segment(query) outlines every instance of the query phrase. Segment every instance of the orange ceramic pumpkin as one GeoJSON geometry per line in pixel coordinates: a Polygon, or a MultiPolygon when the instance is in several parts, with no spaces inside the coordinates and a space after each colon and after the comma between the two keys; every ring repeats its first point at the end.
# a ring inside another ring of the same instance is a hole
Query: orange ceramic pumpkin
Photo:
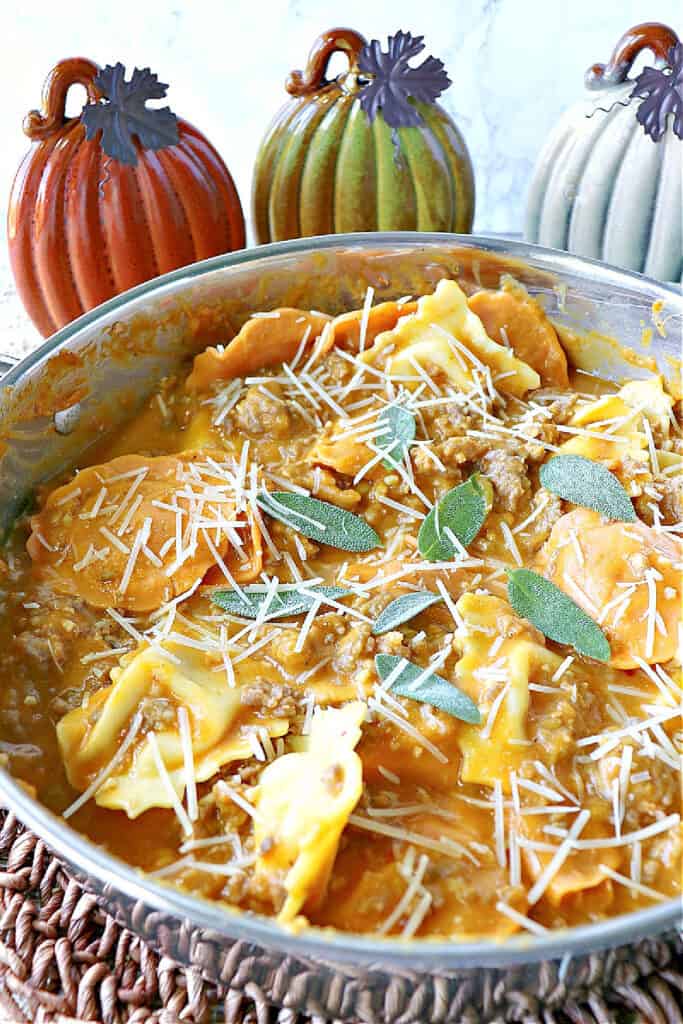
{"type": "Polygon", "coordinates": [[[147,108],[146,101],[164,96],[167,89],[147,70],[134,72],[130,82],[126,82],[122,65],[103,69],[87,59],[75,58],[59,62],[45,81],[42,112],[34,111],[27,116],[23,129],[33,143],[17,174],[10,197],[8,227],[10,259],[19,295],[37,328],[46,336],[92,307],[133,286],[165,272],[245,245],[244,217],[234,183],[222,159],[201,133],[169,111],[147,108]],[[65,118],[67,92],[72,84],[85,86],[89,103],[79,117],[65,118]]]}

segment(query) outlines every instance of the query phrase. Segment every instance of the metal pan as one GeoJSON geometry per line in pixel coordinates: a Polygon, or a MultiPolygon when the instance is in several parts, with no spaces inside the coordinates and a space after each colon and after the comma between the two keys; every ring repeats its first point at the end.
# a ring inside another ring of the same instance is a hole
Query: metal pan
{"type": "MultiPolygon", "coordinates": [[[[550,316],[565,332],[576,363],[613,379],[646,375],[656,366],[670,378],[680,355],[683,300],[677,289],[597,262],[523,243],[475,236],[408,233],[373,233],[294,240],[218,257],[156,279],[102,305],[65,328],[7,373],[0,385],[0,530],[8,526],[38,483],[72,462],[106,430],[113,430],[136,410],[158,380],[206,345],[224,341],[251,312],[289,304],[335,312],[361,305],[368,285],[375,289],[375,301],[430,290],[441,276],[457,276],[466,289],[498,286],[502,274],[510,273],[543,301],[550,316]]],[[[637,943],[654,957],[683,924],[679,900],[601,922],[543,936],[521,936],[503,943],[383,940],[312,929],[294,936],[269,920],[194,898],[149,879],[101,850],[37,802],[5,772],[0,770],[0,799],[59,854],[85,888],[96,894],[115,917],[165,955],[235,989],[255,984],[274,1004],[343,1021],[460,1022],[468,1009],[484,1021],[508,1011],[516,992],[559,1006],[591,984],[617,984],[627,976],[637,943]]]]}

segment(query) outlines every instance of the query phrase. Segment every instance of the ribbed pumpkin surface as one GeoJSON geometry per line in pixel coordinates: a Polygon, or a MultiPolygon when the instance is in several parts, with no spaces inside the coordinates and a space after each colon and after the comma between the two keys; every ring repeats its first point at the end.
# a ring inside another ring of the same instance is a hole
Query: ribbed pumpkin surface
{"type": "Polygon", "coordinates": [[[219,155],[203,136],[188,123],[178,120],[179,144],[154,152],[138,147],[139,157],[136,167],[124,165],[106,155],[97,140],[86,141],[84,126],[76,118],[46,140],[34,143],[19,170],[10,199],[8,229],[10,257],[17,288],[31,318],[43,335],[48,335],[92,307],[137,284],[178,267],[245,246],[244,220],[234,182],[219,155]]]}
{"type": "Polygon", "coordinates": [[[589,118],[586,103],[571,109],[561,120],[540,155],[530,189],[527,211],[526,236],[530,241],[606,261],[663,280],[679,280],[683,271],[683,142],[669,129],[657,144],[645,134],[636,119],[634,105],[622,107],[634,85],[630,82],[591,95],[596,109],[589,118]]]}
{"type": "Polygon", "coordinates": [[[258,242],[329,233],[382,230],[471,231],[474,213],[474,183],[472,166],[463,137],[443,109],[436,105],[416,104],[425,124],[399,130],[400,156],[396,156],[390,129],[380,115],[370,125],[358,99],[333,82],[313,95],[290,101],[280,110],[266,134],[257,157],[253,190],[254,229],[258,242]]]}

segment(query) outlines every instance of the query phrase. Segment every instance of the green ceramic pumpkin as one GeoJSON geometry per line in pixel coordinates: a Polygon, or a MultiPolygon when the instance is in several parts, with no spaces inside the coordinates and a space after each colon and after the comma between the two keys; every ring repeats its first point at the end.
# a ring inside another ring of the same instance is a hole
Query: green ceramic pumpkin
{"type": "Polygon", "coordinates": [[[406,230],[470,232],[474,215],[474,179],[471,161],[464,139],[446,112],[435,103],[415,103],[423,121],[418,127],[400,127],[397,132],[400,149],[395,148],[391,130],[379,112],[371,124],[357,95],[360,88],[357,58],[366,42],[361,35],[341,28],[321,35],[314,45],[305,72],[293,71],[285,86],[292,97],[277,114],[264,137],[256,161],[252,198],[254,229],[257,243],[321,234],[381,230],[406,230]],[[330,56],[339,50],[349,57],[349,71],[330,82],[324,76],[330,56]]]}

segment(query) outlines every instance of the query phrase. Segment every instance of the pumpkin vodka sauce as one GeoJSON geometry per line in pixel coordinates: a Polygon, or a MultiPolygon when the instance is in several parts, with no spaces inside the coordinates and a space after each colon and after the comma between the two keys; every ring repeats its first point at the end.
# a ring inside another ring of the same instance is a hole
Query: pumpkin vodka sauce
{"type": "Polygon", "coordinates": [[[18,525],[4,555],[0,631],[5,669],[0,725],[11,768],[74,827],[156,878],[220,902],[272,916],[287,926],[317,925],[390,936],[497,937],[591,922],[674,897],[680,890],[681,413],[659,377],[581,390],[550,321],[518,285],[466,297],[454,281],[441,281],[432,295],[354,310],[336,318],[295,309],[256,312],[231,342],[198,355],[188,377],[163,381],[139,417],[88,455],[88,464],[45,488],[31,517],[18,525]]]}

